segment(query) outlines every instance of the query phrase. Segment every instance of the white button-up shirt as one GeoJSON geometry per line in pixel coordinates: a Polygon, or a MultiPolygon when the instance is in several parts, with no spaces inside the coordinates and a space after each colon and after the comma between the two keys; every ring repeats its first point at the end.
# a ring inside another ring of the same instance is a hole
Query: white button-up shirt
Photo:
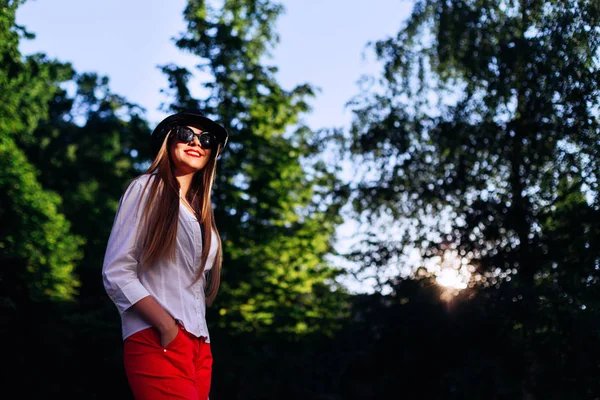
{"type": "Polygon", "coordinates": [[[200,280],[192,285],[200,265],[202,257],[202,241],[200,225],[192,212],[180,202],[175,255],[175,261],[161,260],[150,266],[141,266],[139,262],[141,250],[141,241],[137,233],[150,185],[144,191],[146,182],[154,176],[145,173],[131,182],[121,198],[106,249],[102,273],[105,290],[116,306],[121,316],[123,340],[134,333],[151,326],[130,307],[146,296],[151,296],[189,332],[198,337],[205,336],[206,342],[210,342],[205,316],[206,305],[205,300],[206,272],[212,267],[217,251],[217,238],[213,231],[211,250],[205,272],[200,280]]]}

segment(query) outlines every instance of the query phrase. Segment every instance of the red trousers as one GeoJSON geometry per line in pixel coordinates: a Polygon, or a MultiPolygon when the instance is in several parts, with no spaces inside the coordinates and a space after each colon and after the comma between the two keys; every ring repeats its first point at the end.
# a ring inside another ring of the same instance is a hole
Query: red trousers
{"type": "Polygon", "coordinates": [[[175,339],[165,348],[161,346],[159,333],[153,328],[148,328],[138,332],[126,338],[124,342],[124,366],[129,384],[135,400],[159,400],[164,399],[207,400],[210,390],[212,367],[212,355],[209,343],[205,342],[204,338],[198,338],[180,327],[179,332],[175,339]]]}

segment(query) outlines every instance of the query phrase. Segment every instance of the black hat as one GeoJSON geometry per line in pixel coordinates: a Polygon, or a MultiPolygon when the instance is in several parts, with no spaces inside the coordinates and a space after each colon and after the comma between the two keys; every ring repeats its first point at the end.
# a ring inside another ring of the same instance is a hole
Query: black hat
{"type": "Polygon", "coordinates": [[[177,126],[192,126],[202,128],[203,130],[214,134],[217,140],[221,145],[220,154],[226,146],[228,139],[228,133],[226,129],[205,116],[200,110],[186,110],[168,116],[161,121],[156,127],[152,133],[151,138],[151,148],[153,159],[157,156],[165,137],[171,129],[177,126]]]}

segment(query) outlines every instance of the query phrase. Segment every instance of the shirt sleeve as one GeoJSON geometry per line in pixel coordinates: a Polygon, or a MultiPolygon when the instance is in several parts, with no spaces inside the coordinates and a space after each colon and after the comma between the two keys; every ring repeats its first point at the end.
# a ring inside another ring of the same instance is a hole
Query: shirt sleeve
{"type": "Polygon", "coordinates": [[[121,197],[107,245],[103,265],[102,274],[104,287],[108,295],[115,304],[121,314],[141,299],[149,295],[148,291],[139,280],[138,271],[140,249],[137,238],[138,228],[145,203],[144,184],[138,180],[134,180],[129,186],[121,197]]]}

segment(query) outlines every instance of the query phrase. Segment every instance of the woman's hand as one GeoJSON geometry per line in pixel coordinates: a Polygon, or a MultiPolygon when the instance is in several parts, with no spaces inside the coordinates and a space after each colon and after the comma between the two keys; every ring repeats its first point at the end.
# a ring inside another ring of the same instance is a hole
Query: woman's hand
{"type": "Polygon", "coordinates": [[[179,332],[179,328],[177,323],[173,320],[174,323],[167,328],[163,329],[159,331],[160,335],[161,346],[164,348],[166,347],[175,339],[179,332]]]}
{"type": "Polygon", "coordinates": [[[179,328],[176,319],[167,312],[152,296],[148,295],[140,300],[131,307],[138,313],[158,331],[160,338],[161,346],[164,348],[173,341],[179,332],[179,328]]]}

